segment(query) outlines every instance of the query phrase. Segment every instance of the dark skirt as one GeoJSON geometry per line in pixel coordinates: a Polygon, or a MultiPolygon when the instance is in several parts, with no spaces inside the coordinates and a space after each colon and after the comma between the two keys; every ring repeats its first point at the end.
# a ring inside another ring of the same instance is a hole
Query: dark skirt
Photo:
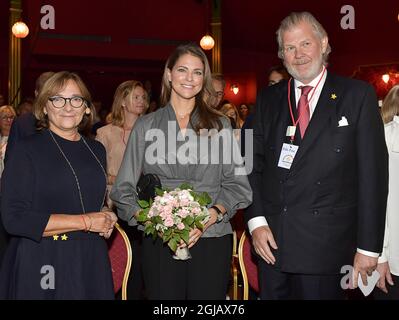
{"type": "Polygon", "coordinates": [[[96,233],[72,232],[67,234],[67,239],[62,240],[61,234],[57,241],[50,237],[44,238],[38,243],[29,239],[12,237],[5,255],[0,274],[0,299],[98,299],[114,299],[112,275],[106,241],[96,233]]]}

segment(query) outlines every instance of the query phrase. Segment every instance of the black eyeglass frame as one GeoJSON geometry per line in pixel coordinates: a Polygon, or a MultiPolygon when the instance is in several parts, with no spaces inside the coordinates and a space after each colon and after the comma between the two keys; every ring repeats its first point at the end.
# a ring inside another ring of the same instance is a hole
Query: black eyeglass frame
{"type": "Polygon", "coordinates": [[[68,98],[67,98],[60,96],[52,96],[54,97],[49,97],[48,99],[52,104],[54,108],[59,109],[61,109],[66,106],[67,100],[71,106],[76,109],[78,109],[82,107],[84,105],[88,106],[89,105],[88,101],[84,98],[80,96],[75,96],[68,98]],[[74,106],[72,102],[72,100],[77,98],[82,100],[82,103],[78,106],[74,106]],[[63,99],[64,102],[62,106],[56,106],[53,102],[57,99],[63,99]]]}

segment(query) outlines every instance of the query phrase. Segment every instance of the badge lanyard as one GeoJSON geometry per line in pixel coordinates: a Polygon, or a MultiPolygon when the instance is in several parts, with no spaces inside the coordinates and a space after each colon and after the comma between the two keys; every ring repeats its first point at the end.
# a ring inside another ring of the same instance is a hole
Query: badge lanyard
{"type": "MultiPolygon", "coordinates": [[[[302,114],[298,115],[298,120],[297,118],[296,122],[293,113],[293,111],[291,101],[291,83],[292,77],[291,77],[288,82],[288,102],[291,118],[294,129],[297,125],[302,114]]],[[[323,65],[323,70],[322,74],[313,91],[308,101],[306,106],[308,107],[320,83],[323,78],[326,69],[323,65]]],[[[291,145],[293,143],[294,139],[294,135],[291,135],[290,138],[291,145]]]]}

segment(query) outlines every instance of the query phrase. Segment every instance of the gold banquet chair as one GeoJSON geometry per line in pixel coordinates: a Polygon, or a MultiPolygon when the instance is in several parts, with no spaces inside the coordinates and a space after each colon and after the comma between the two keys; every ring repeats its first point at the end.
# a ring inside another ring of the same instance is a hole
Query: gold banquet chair
{"type": "Polygon", "coordinates": [[[250,236],[247,235],[247,232],[243,232],[243,233],[240,239],[238,250],[238,257],[242,276],[243,280],[243,300],[248,300],[249,294],[249,290],[250,286],[256,293],[259,293],[258,270],[257,263],[251,252],[251,242],[250,236]]]}
{"type": "Polygon", "coordinates": [[[122,300],[127,300],[127,285],[132,263],[132,254],[131,245],[128,237],[123,229],[116,222],[114,231],[109,239],[107,239],[108,249],[108,254],[110,259],[114,286],[114,291],[116,295],[122,289],[122,300]]]}
{"type": "Polygon", "coordinates": [[[238,281],[239,267],[238,258],[237,237],[237,233],[234,229],[233,234],[233,250],[232,255],[231,272],[233,283],[233,295],[232,300],[238,300],[238,281]]]}

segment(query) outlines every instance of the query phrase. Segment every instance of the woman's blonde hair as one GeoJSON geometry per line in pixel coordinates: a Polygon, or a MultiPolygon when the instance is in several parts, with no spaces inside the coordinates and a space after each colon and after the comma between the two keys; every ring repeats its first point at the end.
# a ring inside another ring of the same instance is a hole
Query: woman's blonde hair
{"type": "Polygon", "coordinates": [[[234,110],[234,111],[236,115],[236,119],[234,120],[236,127],[237,128],[241,128],[242,121],[238,111],[236,107],[233,103],[227,103],[223,105],[220,110],[223,114],[227,116],[227,112],[230,110],[234,110]]]}
{"type": "Polygon", "coordinates": [[[9,105],[4,105],[0,107],[0,114],[1,114],[6,111],[10,111],[14,116],[16,116],[16,112],[13,106],[9,105]]]}
{"type": "Polygon", "coordinates": [[[399,115],[399,85],[395,85],[397,86],[392,87],[385,98],[382,105],[381,112],[384,124],[392,121],[395,115],[399,115]]]}
{"type": "Polygon", "coordinates": [[[141,82],[134,80],[130,80],[124,82],[119,85],[115,92],[112,106],[112,110],[110,115],[109,120],[112,124],[116,126],[123,127],[125,120],[122,104],[124,99],[130,95],[134,90],[135,88],[140,87],[144,90],[146,96],[145,103],[145,108],[147,109],[149,105],[148,98],[148,94],[141,82]]]}
{"type": "Polygon", "coordinates": [[[49,98],[56,95],[66,87],[68,81],[73,81],[75,85],[79,88],[81,94],[85,101],[85,106],[91,110],[90,114],[84,113],[82,120],[78,128],[81,131],[85,131],[92,124],[95,113],[95,109],[91,101],[91,96],[86,86],[81,78],[75,73],[64,71],[56,73],[46,81],[34,102],[33,113],[38,121],[37,124],[38,129],[49,128],[49,121],[48,116],[43,112],[49,100],[49,98]]]}
{"type": "Polygon", "coordinates": [[[200,92],[195,96],[195,106],[192,112],[197,111],[198,113],[199,119],[197,123],[193,124],[190,116],[190,123],[198,134],[200,129],[209,129],[216,128],[219,130],[223,128],[220,119],[221,114],[212,107],[214,104],[216,94],[212,84],[211,70],[206,55],[198,45],[194,43],[189,43],[180,45],[173,51],[166,62],[162,79],[161,98],[161,105],[164,106],[169,103],[171,97],[172,85],[168,78],[168,70],[172,71],[173,68],[181,56],[188,54],[200,59],[204,66],[204,73],[203,86],[200,92]]]}

